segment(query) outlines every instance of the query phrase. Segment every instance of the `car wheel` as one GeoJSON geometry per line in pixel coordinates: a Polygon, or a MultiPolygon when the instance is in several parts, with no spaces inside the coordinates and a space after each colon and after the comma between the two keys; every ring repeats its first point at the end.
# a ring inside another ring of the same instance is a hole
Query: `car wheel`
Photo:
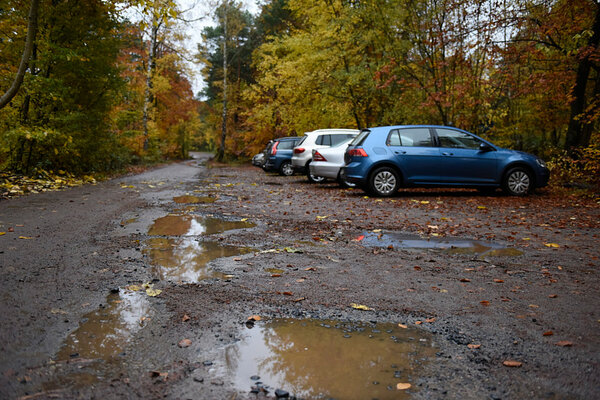
{"type": "Polygon", "coordinates": [[[294,171],[290,161],[285,161],[281,164],[279,172],[282,175],[286,176],[290,176],[294,174],[294,171]]]}
{"type": "Polygon", "coordinates": [[[527,170],[521,167],[517,167],[509,170],[506,174],[503,181],[503,188],[505,192],[511,195],[516,196],[525,196],[533,189],[531,173],[527,170]]]}
{"type": "Polygon", "coordinates": [[[400,179],[398,173],[393,169],[389,167],[382,167],[375,170],[371,175],[369,181],[369,187],[370,191],[379,196],[386,197],[393,195],[398,189],[400,185],[400,179]]]}

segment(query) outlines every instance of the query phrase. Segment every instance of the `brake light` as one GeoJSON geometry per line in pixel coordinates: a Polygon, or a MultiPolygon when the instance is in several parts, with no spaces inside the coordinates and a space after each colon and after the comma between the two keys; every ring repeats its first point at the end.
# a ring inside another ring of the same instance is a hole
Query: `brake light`
{"type": "Polygon", "coordinates": [[[364,157],[368,157],[367,153],[365,152],[363,148],[356,148],[348,150],[348,154],[349,156],[364,157]]]}
{"type": "Polygon", "coordinates": [[[271,150],[271,155],[276,155],[277,151],[277,147],[279,143],[280,142],[275,142],[273,145],[272,149],[271,150]]]}
{"type": "Polygon", "coordinates": [[[304,152],[306,150],[303,148],[294,148],[294,154],[300,154],[304,152]]]}
{"type": "Polygon", "coordinates": [[[313,155],[313,161],[320,161],[325,162],[327,161],[325,157],[323,157],[318,151],[314,151],[316,152],[313,155]]]}

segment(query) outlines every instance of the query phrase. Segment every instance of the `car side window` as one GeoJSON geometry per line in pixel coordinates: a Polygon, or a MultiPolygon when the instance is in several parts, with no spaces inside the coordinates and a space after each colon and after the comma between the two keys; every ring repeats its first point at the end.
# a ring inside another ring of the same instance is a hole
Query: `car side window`
{"type": "Polygon", "coordinates": [[[406,128],[404,129],[394,130],[390,132],[386,143],[390,146],[421,147],[433,147],[433,143],[430,131],[428,128],[406,128]]]}
{"type": "Polygon", "coordinates": [[[448,148],[454,148],[471,149],[478,150],[481,143],[478,139],[466,133],[449,129],[436,128],[437,135],[439,139],[441,147],[448,148]]]}

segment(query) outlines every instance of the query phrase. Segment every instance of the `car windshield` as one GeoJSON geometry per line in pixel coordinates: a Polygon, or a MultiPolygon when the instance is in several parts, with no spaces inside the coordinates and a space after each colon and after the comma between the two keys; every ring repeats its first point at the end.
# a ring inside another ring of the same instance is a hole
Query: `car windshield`
{"type": "Polygon", "coordinates": [[[351,146],[355,146],[363,144],[362,143],[370,133],[371,131],[367,129],[365,129],[361,131],[358,136],[357,136],[351,141],[349,145],[351,146]]]}

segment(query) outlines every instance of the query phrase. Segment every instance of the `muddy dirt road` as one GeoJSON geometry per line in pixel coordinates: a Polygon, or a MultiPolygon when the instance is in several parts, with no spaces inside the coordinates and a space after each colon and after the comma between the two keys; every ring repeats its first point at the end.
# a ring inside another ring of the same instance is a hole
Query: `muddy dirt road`
{"type": "Polygon", "coordinates": [[[249,399],[278,397],[357,399],[458,399],[600,399],[600,245],[600,203],[542,191],[526,198],[482,195],[468,190],[403,190],[391,199],[374,199],[357,190],[341,190],[333,183],[310,185],[302,176],[280,177],[249,166],[207,168],[207,154],[197,154],[194,160],[161,167],[142,174],[65,190],[0,201],[0,357],[0,399],[93,398],[249,399]]]}

